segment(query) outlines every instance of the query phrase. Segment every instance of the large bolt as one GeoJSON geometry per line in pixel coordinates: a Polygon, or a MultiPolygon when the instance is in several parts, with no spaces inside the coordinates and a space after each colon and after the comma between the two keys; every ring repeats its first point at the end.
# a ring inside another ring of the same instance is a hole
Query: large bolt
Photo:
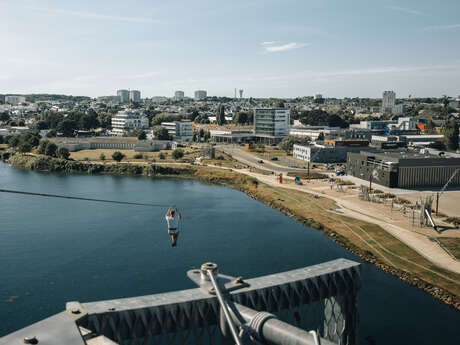
{"type": "Polygon", "coordinates": [[[204,263],[201,267],[201,280],[205,280],[208,281],[210,280],[208,276],[208,271],[211,271],[214,275],[218,274],[218,268],[217,264],[209,262],[208,263],[204,263]]]}
{"type": "Polygon", "coordinates": [[[25,337],[24,339],[24,343],[27,344],[38,344],[38,339],[35,337],[25,337]]]}

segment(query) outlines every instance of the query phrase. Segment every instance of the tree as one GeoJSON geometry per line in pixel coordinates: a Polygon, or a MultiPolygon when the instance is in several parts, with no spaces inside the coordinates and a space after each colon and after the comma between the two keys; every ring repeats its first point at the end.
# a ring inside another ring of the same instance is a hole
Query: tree
{"type": "Polygon", "coordinates": [[[70,153],[68,149],[65,147],[59,147],[57,150],[57,156],[60,158],[64,159],[68,159],[70,157],[70,153]]]}
{"type": "Polygon", "coordinates": [[[17,147],[20,143],[20,141],[18,137],[16,136],[14,136],[9,139],[8,144],[11,147],[17,147]]]}
{"type": "Polygon", "coordinates": [[[330,114],[324,111],[325,110],[316,109],[315,110],[302,112],[300,115],[300,122],[305,125],[319,126],[324,125],[339,127],[347,127],[348,123],[336,114],[330,114]]]}
{"type": "Polygon", "coordinates": [[[426,122],[424,133],[427,134],[434,134],[436,133],[435,126],[434,122],[430,119],[426,122]]]}
{"type": "Polygon", "coordinates": [[[181,158],[185,155],[184,154],[183,150],[179,149],[175,149],[172,153],[172,157],[176,160],[181,158]]]}
{"type": "Polygon", "coordinates": [[[73,120],[69,119],[65,119],[58,124],[57,128],[58,132],[60,132],[66,137],[68,137],[73,136],[74,132],[74,130],[78,128],[77,123],[73,120]]]}
{"type": "Polygon", "coordinates": [[[4,138],[1,134],[0,136],[0,144],[3,144],[4,142],[4,138]]]}
{"type": "Polygon", "coordinates": [[[225,108],[223,104],[220,104],[217,109],[216,116],[216,121],[218,125],[223,125],[226,123],[225,114],[225,108]]]}
{"type": "Polygon", "coordinates": [[[27,142],[24,142],[19,145],[18,150],[23,153],[28,152],[30,152],[32,150],[32,146],[27,142]]]}
{"type": "Polygon", "coordinates": [[[162,122],[166,122],[175,121],[179,119],[180,118],[176,115],[175,115],[168,113],[162,113],[157,115],[152,119],[151,124],[153,126],[161,125],[162,122]]]}
{"type": "Polygon", "coordinates": [[[122,153],[118,151],[116,151],[112,154],[112,158],[116,161],[119,162],[125,158],[125,155],[122,153]]]}
{"type": "Polygon", "coordinates": [[[52,142],[48,142],[45,149],[45,154],[49,156],[54,157],[56,156],[57,146],[57,145],[52,142]]]}
{"type": "Polygon", "coordinates": [[[10,120],[10,116],[9,116],[8,112],[2,112],[0,115],[0,121],[7,122],[10,120]]]}
{"type": "Polygon", "coordinates": [[[46,150],[46,147],[49,142],[49,141],[45,139],[41,139],[43,140],[40,140],[37,151],[40,154],[45,154],[46,150]]]}
{"type": "Polygon", "coordinates": [[[209,124],[210,123],[209,119],[206,115],[202,114],[198,115],[194,120],[195,123],[205,124],[209,124]]]}
{"type": "Polygon", "coordinates": [[[101,153],[99,157],[99,159],[103,161],[104,160],[106,159],[105,154],[101,153]]]}
{"type": "Polygon", "coordinates": [[[459,146],[459,127],[458,123],[454,120],[452,119],[447,122],[444,129],[444,142],[447,148],[447,149],[455,151],[459,146]]]}
{"type": "Polygon", "coordinates": [[[233,121],[235,124],[249,124],[250,122],[250,114],[247,112],[243,112],[241,111],[237,113],[234,118],[233,121]]]}
{"type": "Polygon", "coordinates": [[[138,140],[146,140],[147,137],[145,132],[143,130],[138,134],[137,138],[138,136],[138,140]]]}
{"type": "Polygon", "coordinates": [[[170,137],[168,131],[165,127],[161,127],[161,126],[154,129],[153,133],[156,139],[161,140],[170,140],[170,137]]]}
{"type": "Polygon", "coordinates": [[[304,145],[309,143],[310,141],[310,137],[304,136],[290,136],[292,135],[284,137],[278,145],[281,149],[287,151],[285,152],[289,152],[292,151],[294,143],[295,144],[304,145]]]}
{"type": "Polygon", "coordinates": [[[57,131],[54,129],[50,130],[46,135],[47,139],[48,138],[56,137],[57,135],[57,131]]]}

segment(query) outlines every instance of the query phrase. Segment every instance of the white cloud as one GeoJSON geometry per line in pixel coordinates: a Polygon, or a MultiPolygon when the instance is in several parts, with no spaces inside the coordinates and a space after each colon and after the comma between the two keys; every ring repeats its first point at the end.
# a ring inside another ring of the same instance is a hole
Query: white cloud
{"type": "Polygon", "coordinates": [[[423,29],[423,31],[448,31],[460,29],[460,24],[452,24],[448,25],[442,25],[428,26],[423,29]]]}
{"type": "Polygon", "coordinates": [[[160,21],[152,18],[146,17],[136,17],[126,16],[108,15],[88,12],[72,11],[60,9],[52,9],[36,7],[27,6],[26,8],[31,10],[38,11],[43,13],[59,15],[77,17],[85,19],[105,20],[112,21],[126,22],[137,23],[159,23],[160,21]]]}
{"type": "Polygon", "coordinates": [[[416,10],[403,7],[397,6],[390,6],[389,8],[396,11],[402,12],[407,14],[416,15],[420,16],[425,15],[423,12],[416,10]]]}
{"type": "Polygon", "coordinates": [[[266,46],[273,45],[277,43],[276,41],[266,41],[261,43],[262,46],[266,46]]]}
{"type": "Polygon", "coordinates": [[[264,48],[265,51],[269,53],[286,51],[296,49],[302,48],[308,46],[308,44],[306,43],[302,43],[293,42],[282,45],[266,45],[264,48]]]}

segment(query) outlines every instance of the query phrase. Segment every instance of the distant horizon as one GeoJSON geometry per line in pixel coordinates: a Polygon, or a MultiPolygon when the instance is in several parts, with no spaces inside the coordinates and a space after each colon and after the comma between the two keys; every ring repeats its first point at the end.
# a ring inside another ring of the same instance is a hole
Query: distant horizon
{"type": "Polygon", "coordinates": [[[93,97],[112,95],[116,89],[138,89],[148,98],[158,95],[173,96],[175,90],[183,90],[190,98],[195,90],[203,89],[218,97],[232,97],[235,89],[243,89],[245,98],[294,98],[319,93],[332,98],[380,98],[383,90],[394,90],[399,98],[413,97],[418,98],[460,95],[460,18],[460,0],[444,0],[441,6],[433,0],[384,0],[377,3],[364,0],[355,0],[352,5],[345,1],[240,0],[224,3],[207,0],[192,2],[184,0],[160,3],[143,0],[134,3],[112,0],[65,2],[54,0],[43,2],[28,0],[5,0],[0,3],[0,25],[3,51],[0,55],[0,93],[28,94],[35,93],[86,95],[93,97]]]}
{"type": "MultiPolygon", "coordinates": [[[[117,96],[116,93],[96,96],[70,94],[62,93],[39,92],[25,93],[1,92],[0,93],[1,96],[23,96],[44,95],[55,96],[78,97],[86,97],[94,99],[101,97],[113,96],[117,96]]],[[[315,93],[311,95],[307,95],[291,97],[280,97],[276,96],[260,97],[243,96],[242,99],[247,99],[251,98],[256,99],[294,99],[299,98],[314,97],[315,93]]],[[[324,99],[352,99],[356,98],[363,99],[382,99],[382,95],[375,97],[351,96],[339,97],[329,96],[322,94],[324,99]]],[[[434,98],[437,99],[447,96],[449,98],[460,98],[460,94],[458,95],[450,95],[428,96],[417,96],[411,95],[410,99],[434,98]]],[[[141,90],[139,90],[141,93],[141,99],[150,99],[156,97],[174,98],[174,95],[169,96],[163,95],[156,95],[144,97],[141,90]]],[[[239,100],[240,98],[239,96],[235,98],[234,96],[225,96],[209,95],[206,97],[210,98],[214,97],[221,98],[227,98],[239,100]]],[[[409,99],[409,96],[403,97],[398,97],[398,94],[396,92],[396,99],[409,99]]],[[[185,94],[185,98],[194,100],[194,96],[188,96],[185,94]]],[[[384,90],[387,91],[393,91],[391,90],[384,90]]],[[[137,90],[136,88],[131,90],[137,90]]],[[[180,89],[175,91],[181,91],[180,89]]]]}

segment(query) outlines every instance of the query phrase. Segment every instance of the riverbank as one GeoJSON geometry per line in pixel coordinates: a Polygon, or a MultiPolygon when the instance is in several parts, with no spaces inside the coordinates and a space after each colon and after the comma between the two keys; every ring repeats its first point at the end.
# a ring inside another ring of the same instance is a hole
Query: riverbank
{"type": "Polygon", "coordinates": [[[402,280],[427,292],[446,303],[460,310],[460,276],[435,266],[430,262],[376,225],[344,216],[332,211],[336,208],[335,202],[325,197],[317,198],[310,194],[267,185],[250,176],[244,175],[234,171],[220,169],[215,167],[208,167],[182,164],[171,166],[166,164],[104,163],[70,161],[43,156],[15,154],[7,162],[18,168],[46,172],[103,174],[137,176],[144,176],[152,178],[172,177],[193,179],[206,183],[225,185],[241,191],[258,200],[306,225],[319,230],[343,247],[385,271],[398,277],[402,280]]]}

